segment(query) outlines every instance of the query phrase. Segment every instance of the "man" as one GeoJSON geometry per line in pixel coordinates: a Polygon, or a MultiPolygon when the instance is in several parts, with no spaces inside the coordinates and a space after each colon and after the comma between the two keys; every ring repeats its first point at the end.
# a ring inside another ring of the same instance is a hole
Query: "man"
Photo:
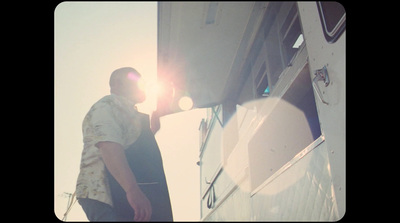
{"type": "Polygon", "coordinates": [[[145,101],[145,93],[137,86],[141,76],[134,68],[125,67],[115,70],[110,76],[110,95],[104,97],[94,104],[85,117],[82,125],[84,146],[76,190],[76,196],[84,211],[90,221],[173,221],[169,195],[162,163],[161,155],[153,134],[150,129],[149,116],[136,111],[135,104],[145,101]]]}

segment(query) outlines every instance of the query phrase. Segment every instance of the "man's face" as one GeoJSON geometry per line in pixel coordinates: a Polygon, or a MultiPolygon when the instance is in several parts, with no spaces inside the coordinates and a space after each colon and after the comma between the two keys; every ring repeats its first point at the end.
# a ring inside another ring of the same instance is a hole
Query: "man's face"
{"type": "Polygon", "coordinates": [[[122,91],[125,97],[135,102],[136,103],[143,103],[146,98],[146,97],[143,85],[143,81],[140,75],[137,74],[133,72],[129,72],[127,75],[126,82],[125,80],[122,87],[122,91]]]}

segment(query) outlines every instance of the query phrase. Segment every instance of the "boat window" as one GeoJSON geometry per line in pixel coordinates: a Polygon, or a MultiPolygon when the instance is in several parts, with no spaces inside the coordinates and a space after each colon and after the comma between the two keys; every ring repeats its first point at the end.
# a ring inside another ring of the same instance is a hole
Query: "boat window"
{"type": "Polygon", "coordinates": [[[282,39],[282,43],[283,47],[282,57],[284,57],[284,65],[290,65],[293,57],[298,50],[303,41],[302,40],[302,32],[299,17],[298,15],[297,4],[293,4],[289,12],[286,16],[286,18],[280,30],[280,35],[282,39]]]}
{"type": "Polygon", "coordinates": [[[344,31],[346,26],[346,12],[344,7],[340,3],[331,1],[325,2],[317,2],[320,17],[323,28],[324,33],[326,40],[330,43],[334,43],[341,35],[344,31]]]}
{"type": "Polygon", "coordinates": [[[279,79],[282,72],[286,67],[290,66],[297,53],[304,42],[297,5],[295,2],[271,2],[266,12],[249,55],[249,63],[251,67],[251,73],[253,76],[255,92],[255,98],[266,97],[270,96],[273,91],[275,86],[279,79]]]}

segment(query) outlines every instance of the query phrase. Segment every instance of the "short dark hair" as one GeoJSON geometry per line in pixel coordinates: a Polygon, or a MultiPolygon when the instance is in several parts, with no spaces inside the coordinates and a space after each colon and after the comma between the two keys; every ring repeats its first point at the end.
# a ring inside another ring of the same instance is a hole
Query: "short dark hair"
{"type": "Polygon", "coordinates": [[[112,72],[109,82],[110,88],[114,88],[112,87],[117,86],[121,83],[121,81],[127,80],[125,79],[128,78],[128,74],[132,73],[133,74],[137,77],[141,77],[141,75],[134,68],[130,67],[122,67],[112,72]]]}

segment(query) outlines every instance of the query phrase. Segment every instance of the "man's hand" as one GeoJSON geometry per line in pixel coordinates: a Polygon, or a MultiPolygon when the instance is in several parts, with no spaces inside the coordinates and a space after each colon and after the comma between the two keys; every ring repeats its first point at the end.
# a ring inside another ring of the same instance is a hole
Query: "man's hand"
{"type": "Polygon", "coordinates": [[[126,193],[127,199],[132,208],[133,208],[135,212],[134,221],[149,221],[151,217],[152,211],[151,205],[149,201],[142,191],[138,188],[139,189],[129,191],[126,193]]]}
{"type": "Polygon", "coordinates": [[[151,217],[152,210],[150,202],[147,198],[143,193],[137,184],[136,179],[132,171],[129,166],[128,162],[126,158],[124,149],[120,144],[113,142],[108,142],[106,141],[97,143],[96,146],[100,149],[103,160],[107,168],[112,175],[126,192],[126,196],[129,203],[135,212],[134,221],[149,221],[151,217]]]}

